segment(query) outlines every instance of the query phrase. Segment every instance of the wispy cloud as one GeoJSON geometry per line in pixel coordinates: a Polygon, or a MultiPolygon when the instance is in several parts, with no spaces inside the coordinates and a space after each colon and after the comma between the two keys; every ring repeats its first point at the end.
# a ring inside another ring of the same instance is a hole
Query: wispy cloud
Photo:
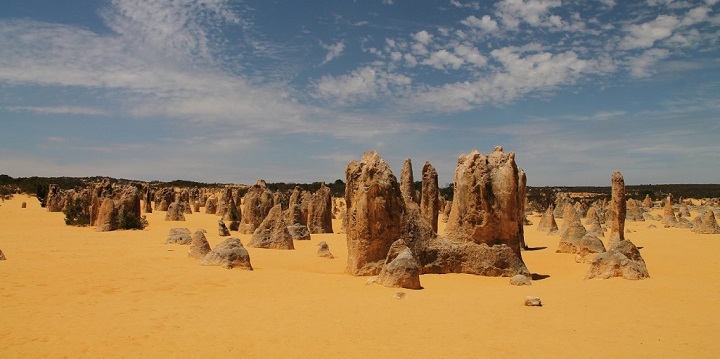
{"type": "Polygon", "coordinates": [[[323,65],[333,60],[342,54],[345,47],[344,41],[340,41],[334,44],[326,45],[321,43],[321,47],[322,47],[328,51],[323,62],[320,64],[323,65]]]}
{"type": "Polygon", "coordinates": [[[5,106],[4,109],[12,111],[25,112],[31,112],[43,114],[72,114],[77,115],[100,116],[109,114],[106,110],[97,108],[73,106],[56,106],[52,107],[46,106],[41,107],[39,106],[5,106]]]}

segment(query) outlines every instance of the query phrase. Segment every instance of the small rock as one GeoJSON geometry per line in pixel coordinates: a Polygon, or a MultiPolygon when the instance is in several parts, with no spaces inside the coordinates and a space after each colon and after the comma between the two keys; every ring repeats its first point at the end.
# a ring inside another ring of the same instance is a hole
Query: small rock
{"type": "Polygon", "coordinates": [[[21,204],[21,208],[27,208],[27,204],[26,202],[22,202],[21,204]]]}
{"type": "Polygon", "coordinates": [[[540,298],[539,297],[527,296],[525,298],[525,306],[542,306],[542,303],[540,298]]]}
{"type": "Polygon", "coordinates": [[[524,275],[516,275],[512,277],[511,276],[510,283],[512,285],[520,286],[525,285],[532,285],[532,284],[528,277],[524,275]]]}
{"type": "Polygon", "coordinates": [[[324,241],[323,241],[318,244],[318,250],[317,255],[320,257],[326,258],[333,259],[334,257],[330,251],[329,249],[329,245],[324,241]]]}
{"type": "Polygon", "coordinates": [[[6,258],[3,252],[2,251],[1,249],[0,252],[0,260],[6,260],[6,258]]]}
{"type": "Polygon", "coordinates": [[[394,293],[394,298],[397,299],[404,299],[406,297],[406,293],[401,291],[394,293]]]}

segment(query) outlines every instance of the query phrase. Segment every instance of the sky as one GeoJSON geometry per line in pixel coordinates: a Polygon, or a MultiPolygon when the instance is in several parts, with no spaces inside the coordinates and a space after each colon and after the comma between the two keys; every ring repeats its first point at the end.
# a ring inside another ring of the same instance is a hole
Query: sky
{"type": "Polygon", "coordinates": [[[452,183],[458,156],[476,149],[487,155],[497,145],[516,153],[516,163],[526,172],[529,186],[574,185],[609,185],[612,171],[622,171],[626,184],[720,183],[720,3],[716,0],[673,1],[563,0],[355,0],[0,0],[0,172],[15,177],[40,176],[105,176],[142,180],[182,180],[253,184],[258,178],[271,182],[306,182],[344,180],[347,163],[374,149],[399,176],[403,160],[411,157],[416,181],[426,160],[438,170],[440,186],[452,183]]]}

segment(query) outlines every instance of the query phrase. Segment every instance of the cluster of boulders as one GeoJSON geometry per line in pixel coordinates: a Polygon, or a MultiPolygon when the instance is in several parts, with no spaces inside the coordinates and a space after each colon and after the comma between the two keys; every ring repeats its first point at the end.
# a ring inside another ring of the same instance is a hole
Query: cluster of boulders
{"type": "Polygon", "coordinates": [[[603,200],[598,203],[588,206],[581,202],[574,203],[568,196],[558,196],[556,203],[564,207],[560,215],[563,220],[558,229],[554,216],[558,213],[551,204],[543,214],[536,230],[559,234],[560,239],[556,252],[561,253],[575,254],[575,260],[580,263],[590,263],[591,267],[586,275],[586,279],[620,277],[628,279],[641,279],[649,277],[646,265],[637,247],[630,241],[625,238],[625,222],[629,213],[634,221],[644,221],[644,203],[627,198],[623,176],[618,172],[613,172],[612,177],[611,201],[603,200]],[[604,243],[605,233],[609,228],[609,235],[604,243]]]}
{"type": "Polygon", "coordinates": [[[524,245],[523,225],[526,181],[524,172],[516,166],[514,153],[504,153],[501,147],[497,147],[490,155],[483,155],[476,151],[459,157],[454,179],[454,195],[444,235],[436,233],[436,222],[428,219],[439,216],[440,206],[437,196],[437,173],[428,162],[423,167],[423,180],[419,197],[410,184],[411,163],[407,160],[403,167],[403,175],[399,183],[386,162],[375,151],[365,153],[360,161],[351,161],[346,168],[346,214],[344,219],[347,236],[348,255],[346,272],[356,276],[378,275],[374,281],[389,286],[397,286],[415,289],[420,288],[419,275],[426,273],[466,273],[490,276],[513,276],[519,274],[530,275],[521,257],[521,249],[524,245]]]}
{"type": "Polygon", "coordinates": [[[172,228],[169,232],[165,244],[189,245],[188,257],[199,260],[199,265],[216,266],[223,266],[228,269],[237,268],[248,270],[253,270],[250,260],[249,254],[242,244],[239,239],[235,237],[229,238],[219,244],[214,248],[211,247],[205,235],[207,231],[201,228],[197,229],[191,234],[189,228],[172,228]]]}

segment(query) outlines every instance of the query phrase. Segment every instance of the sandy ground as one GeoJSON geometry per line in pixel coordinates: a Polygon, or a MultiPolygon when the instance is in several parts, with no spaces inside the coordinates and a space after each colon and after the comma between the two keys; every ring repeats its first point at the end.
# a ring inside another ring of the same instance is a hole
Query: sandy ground
{"type": "MultiPolygon", "coordinates": [[[[96,232],[93,228],[65,227],[62,213],[47,213],[34,198],[18,196],[0,204],[0,248],[8,259],[0,262],[0,349],[3,358],[205,357],[380,358],[554,357],[615,358],[720,358],[720,262],[720,235],[700,235],[681,229],[647,228],[652,222],[627,222],[628,238],[641,248],[652,278],[647,280],[582,280],[589,265],[575,263],[573,255],[554,253],[559,237],[537,232],[532,225],[525,228],[527,244],[535,249],[522,254],[530,271],[544,278],[524,287],[510,286],[507,278],[493,278],[459,274],[421,276],[422,290],[412,291],[365,284],[368,278],[344,275],[346,248],[344,234],[313,235],[311,241],[296,242],[295,252],[248,248],[255,271],[200,266],[187,256],[187,246],[163,244],[169,227],[206,228],[212,247],[223,239],[216,234],[217,216],[198,213],[187,215],[187,222],[164,222],[164,211],[147,215],[151,225],[143,231],[96,232]],[[336,260],[316,257],[317,243],[327,240],[336,260]],[[524,307],[526,295],[540,296],[544,307],[524,307]],[[403,300],[394,298],[398,290],[407,293],[403,300]],[[21,201],[27,202],[29,208],[21,209],[21,201]]],[[[239,235],[244,244],[250,239],[248,235],[239,235]]]]}

